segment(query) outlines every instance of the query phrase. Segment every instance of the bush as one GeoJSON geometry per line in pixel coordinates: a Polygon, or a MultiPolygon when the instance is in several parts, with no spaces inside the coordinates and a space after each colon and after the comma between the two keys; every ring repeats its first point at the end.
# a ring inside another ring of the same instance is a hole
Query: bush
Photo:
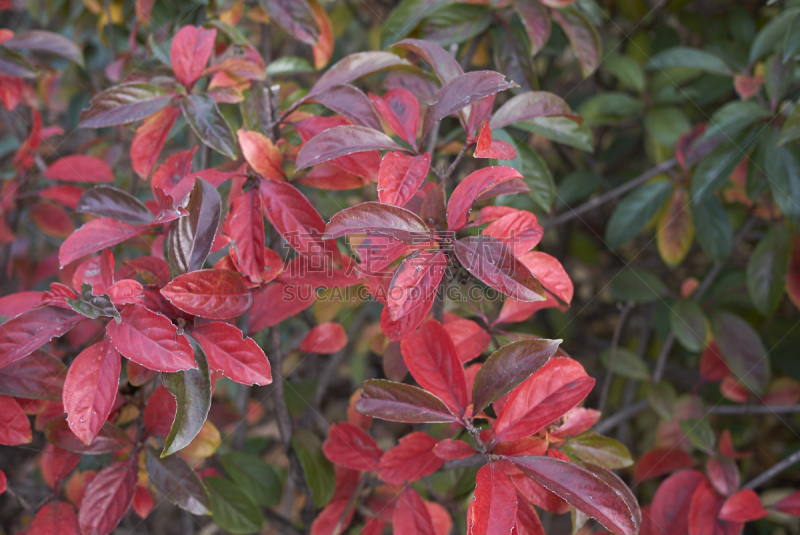
{"type": "Polygon", "coordinates": [[[6,530],[33,535],[130,533],[257,533],[473,535],[612,532],[617,535],[783,533],[797,526],[786,514],[800,516],[797,476],[800,373],[795,354],[800,296],[800,113],[796,70],[800,39],[800,5],[668,3],[521,0],[471,3],[286,0],[195,2],[83,0],[35,4],[0,3],[0,99],[3,103],[0,336],[0,509],[6,530]]]}

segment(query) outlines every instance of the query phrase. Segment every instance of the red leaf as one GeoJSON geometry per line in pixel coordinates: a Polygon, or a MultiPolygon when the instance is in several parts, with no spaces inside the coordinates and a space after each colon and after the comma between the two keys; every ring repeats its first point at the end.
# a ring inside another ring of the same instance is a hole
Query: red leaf
{"type": "Polygon", "coordinates": [[[333,25],[326,11],[316,0],[311,0],[309,4],[320,32],[320,34],[312,48],[315,69],[320,70],[324,68],[330,60],[333,53],[334,45],[333,25]]]}
{"type": "Polygon", "coordinates": [[[719,513],[719,518],[724,521],[743,523],[757,520],[765,517],[768,513],[764,508],[757,493],[750,489],[745,489],[737,492],[728,498],[723,505],[719,513]]]}
{"type": "Polygon", "coordinates": [[[428,152],[418,156],[406,155],[400,152],[387,152],[381,163],[378,176],[378,194],[380,202],[402,207],[412,198],[426,178],[430,168],[431,156],[428,152]]]}
{"type": "Polygon", "coordinates": [[[255,283],[264,282],[268,276],[265,272],[265,259],[267,252],[265,245],[265,230],[261,199],[256,190],[251,190],[241,195],[236,197],[224,225],[225,232],[233,241],[231,248],[231,257],[238,271],[255,283]]]}
{"type": "Polygon", "coordinates": [[[556,514],[562,514],[568,512],[570,508],[569,504],[557,495],[547,489],[526,474],[511,476],[519,495],[523,496],[528,501],[546,511],[556,514]]]}
{"type": "Polygon", "coordinates": [[[79,464],[81,457],[52,444],[47,444],[41,456],[38,461],[38,465],[42,474],[42,478],[49,487],[57,491],[61,488],[61,483],[66,480],[69,475],[79,464]]]}
{"type": "Polygon", "coordinates": [[[474,158],[491,158],[501,160],[511,160],[517,157],[517,153],[514,147],[505,141],[497,140],[493,140],[488,120],[485,120],[481,126],[474,154],[474,158]]]}
{"type": "Polygon", "coordinates": [[[390,137],[383,133],[366,127],[356,125],[335,126],[315,136],[305,143],[297,154],[296,169],[303,169],[344,156],[356,153],[378,150],[405,150],[394,142],[390,137]]]}
{"type": "Polygon", "coordinates": [[[189,88],[197,79],[201,77],[212,52],[216,35],[216,29],[207,30],[202,28],[191,26],[185,26],[173,37],[170,53],[171,65],[177,79],[189,88]]]}
{"type": "Polygon", "coordinates": [[[323,453],[331,462],[354,470],[365,471],[377,471],[383,451],[377,445],[374,440],[360,428],[345,422],[331,425],[328,431],[328,436],[322,446],[323,453]]]}
{"type": "Polygon", "coordinates": [[[409,487],[405,487],[401,496],[398,498],[396,507],[393,514],[393,521],[394,533],[406,535],[437,535],[432,519],[425,504],[416,491],[409,487]]]}
{"type": "Polygon", "coordinates": [[[240,275],[234,271],[209,269],[186,273],[177,277],[161,290],[161,294],[169,300],[176,307],[190,314],[212,319],[230,319],[240,316],[249,310],[253,303],[252,293],[240,275]]]}
{"type": "MultiPolygon", "coordinates": [[[[517,492],[517,505],[515,529],[513,533],[516,535],[546,535],[538,515],[535,510],[522,494],[517,492]]],[[[644,535],[644,533],[640,531],[640,535],[644,535]]]]}
{"type": "Polygon", "coordinates": [[[482,235],[480,236],[469,236],[454,242],[455,254],[462,266],[477,278],[494,289],[517,300],[525,302],[535,302],[544,301],[546,297],[541,285],[531,273],[529,269],[501,242],[490,236],[482,235]]]}
{"type": "Polygon", "coordinates": [[[478,197],[502,183],[523,177],[515,168],[501,166],[492,166],[475,171],[466,177],[454,190],[448,202],[447,211],[448,230],[455,231],[466,226],[469,214],[478,197]]]}
{"type": "Polygon", "coordinates": [[[83,194],[85,190],[77,186],[64,184],[65,185],[57,185],[43,189],[38,192],[38,196],[58,202],[67,207],[74,210],[77,206],[80,198],[83,194]]]}
{"type": "Polygon", "coordinates": [[[361,126],[377,131],[382,130],[380,118],[371,100],[359,89],[351,85],[332,86],[328,91],[314,95],[314,100],[344,117],[361,126]]]}
{"type": "Polygon", "coordinates": [[[278,180],[284,180],[283,163],[283,158],[278,147],[275,146],[271,140],[259,132],[241,129],[237,131],[237,136],[244,156],[247,162],[253,170],[263,177],[278,180]]]}
{"type": "Polygon", "coordinates": [[[490,223],[484,230],[483,234],[493,236],[503,243],[527,265],[521,255],[529,251],[540,242],[544,232],[543,228],[539,225],[536,216],[531,212],[520,210],[503,216],[490,223]]]}
{"type": "Polygon", "coordinates": [[[311,526],[311,535],[340,535],[346,529],[353,517],[355,510],[350,503],[350,497],[346,498],[331,500],[316,517],[311,526]],[[347,514],[342,522],[343,515],[347,514]]]}
{"type": "Polygon", "coordinates": [[[388,289],[387,306],[391,319],[395,321],[406,316],[419,307],[423,307],[434,298],[445,272],[448,261],[446,254],[442,251],[433,251],[421,250],[415,252],[402,261],[395,272],[388,289]]]}
{"type": "Polygon", "coordinates": [[[19,398],[25,398],[39,401],[60,399],[64,381],[68,370],[59,359],[48,354],[43,351],[36,351],[27,357],[0,369],[0,392],[19,398]]]}
{"type": "Polygon", "coordinates": [[[164,437],[168,436],[175,418],[177,407],[176,399],[165,387],[160,385],[149,397],[144,410],[143,419],[144,425],[148,434],[159,437],[164,437]]]}
{"type": "Polygon", "coordinates": [[[655,526],[659,526],[664,535],[685,535],[689,528],[689,512],[693,494],[700,484],[705,482],[706,478],[701,472],[694,470],[688,470],[674,474],[666,479],[659,487],[654,496],[650,510],[650,516],[655,526]]]}
{"type": "Polygon", "coordinates": [[[149,369],[165,372],[174,372],[198,367],[194,359],[194,353],[189,343],[184,336],[178,334],[177,329],[168,318],[150,310],[138,303],[124,308],[120,313],[123,321],[119,324],[114,321],[109,322],[106,327],[106,332],[115,348],[125,357],[149,369]]]}
{"type": "MultiPolygon", "coordinates": [[[[193,156],[197,150],[196,146],[191,149],[181,151],[171,155],[157,168],[153,174],[151,182],[151,189],[155,192],[156,188],[161,188],[167,195],[173,195],[175,187],[191,172],[193,156]]],[[[186,195],[191,190],[195,182],[194,175],[192,175],[192,179],[186,186],[186,195]]],[[[176,193],[175,200],[183,200],[178,198],[176,193]]]]}
{"type": "Polygon", "coordinates": [[[269,180],[261,180],[259,189],[266,217],[296,251],[302,255],[314,255],[317,259],[323,252],[337,264],[341,258],[335,243],[326,243],[321,240],[326,228],[322,218],[313,206],[303,194],[293,186],[283,181],[269,180]]]}
{"type": "Polygon", "coordinates": [[[410,91],[403,89],[392,89],[380,97],[370,94],[369,97],[394,132],[405,141],[417,150],[417,136],[419,123],[420,109],[419,102],[410,91]]]}
{"type": "Polygon", "coordinates": [[[365,202],[342,210],[333,216],[325,229],[325,235],[326,239],[338,238],[346,235],[367,233],[389,236],[397,240],[407,243],[428,242],[430,231],[426,224],[415,214],[402,208],[377,202],[365,202]]]}
{"type": "Polygon", "coordinates": [[[562,416],[584,399],[594,386],[595,380],[587,375],[582,366],[571,358],[551,358],[547,363],[511,393],[494,425],[496,441],[512,441],[533,435],[545,426],[562,416]]]}
{"type": "Polygon", "coordinates": [[[525,121],[531,121],[538,117],[553,117],[562,116],[581,124],[583,120],[571,110],[564,100],[552,93],[536,91],[530,91],[518,95],[510,99],[494,113],[491,122],[491,128],[497,129],[512,124],[525,121]]]}
{"type": "Polygon", "coordinates": [[[5,473],[1,470],[0,471],[0,494],[4,494],[7,489],[7,477],[5,473]]]}
{"type": "Polygon", "coordinates": [[[682,469],[694,466],[695,462],[687,453],[679,449],[671,448],[657,448],[648,451],[641,456],[637,463],[633,481],[639,483],[647,480],[665,475],[682,469]]]}
{"type": "Polygon", "coordinates": [[[300,287],[283,283],[279,281],[275,281],[253,294],[253,305],[250,311],[248,319],[249,329],[251,333],[257,332],[267,327],[271,327],[306,309],[314,303],[315,297],[314,291],[307,286],[307,291],[300,287]]]}
{"type": "Polygon", "coordinates": [[[557,259],[545,253],[536,251],[531,251],[520,256],[519,259],[529,268],[531,272],[542,285],[547,290],[551,292],[557,297],[567,304],[571,303],[574,291],[574,287],[572,282],[562,265],[557,259]]]}
{"type": "Polygon", "coordinates": [[[444,318],[444,326],[455,346],[459,359],[463,364],[479,357],[488,346],[491,340],[490,335],[477,323],[450,313],[445,313],[444,318]]]}
{"type": "Polygon", "coordinates": [[[138,469],[137,465],[129,460],[115,462],[98,472],[91,484],[87,488],[82,501],[79,513],[79,521],[82,535],[107,535],[115,529],[132,504],[137,481],[138,469]]]}
{"type": "Polygon", "coordinates": [[[782,499],[773,506],[774,509],[795,516],[800,516],[800,490],[782,499]]]}
{"type": "Polygon", "coordinates": [[[143,122],[137,129],[130,148],[130,156],[133,169],[142,179],[147,180],[167,139],[170,132],[181,112],[180,108],[166,107],[147,118],[143,122]]]}
{"type": "Polygon", "coordinates": [[[62,336],[78,324],[85,317],[70,310],[54,307],[40,307],[24,312],[0,325],[0,368],[3,368],[23,358],[48,343],[52,338],[62,336]]]}
{"type": "Polygon", "coordinates": [[[82,257],[120,243],[143,233],[146,230],[111,218],[98,218],[90,221],[74,232],[62,243],[59,254],[59,261],[62,268],[68,264],[82,257]]]}
{"type": "Polygon", "coordinates": [[[427,509],[432,521],[436,535],[451,535],[453,526],[452,518],[446,508],[440,504],[436,502],[422,500],[427,509]]]}
{"type": "Polygon", "coordinates": [[[32,222],[44,233],[50,236],[63,239],[70,235],[74,230],[74,226],[68,215],[61,206],[49,201],[35,203],[30,209],[29,214],[32,222]]]}
{"type": "Polygon", "coordinates": [[[28,531],[28,535],[81,535],[81,529],[78,522],[78,518],[72,506],[66,502],[60,501],[53,501],[55,502],[47,503],[40,508],[33,520],[28,531]]]}
{"type": "MultiPolygon", "coordinates": [[[[744,526],[739,522],[730,522],[720,519],[719,514],[726,500],[716,493],[709,482],[704,480],[697,487],[692,496],[688,520],[688,527],[690,535],[738,535],[744,526]]],[[[681,488],[680,493],[686,493],[688,489],[681,488]]]]}
{"type": "Polygon", "coordinates": [[[299,350],[309,353],[332,354],[345,348],[347,344],[347,335],[340,323],[333,322],[327,322],[316,325],[312,328],[300,343],[299,350]]]}
{"type": "Polygon", "coordinates": [[[234,326],[226,323],[218,322],[211,322],[194,328],[191,332],[203,349],[207,357],[210,367],[221,372],[227,377],[236,382],[243,384],[252,384],[265,385],[272,382],[271,368],[267,358],[263,351],[252,338],[243,339],[242,332],[234,326]]]}
{"type": "Polygon", "coordinates": [[[53,163],[45,170],[44,174],[47,178],[70,182],[93,183],[103,182],[109,183],[114,181],[114,175],[112,170],[108,164],[98,158],[84,155],[71,155],[62,158],[53,163]]]}
{"type": "Polygon", "coordinates": [[[0,444],[11,446],[30,443],[32,439],[32,434],[29,421],[19,404],[13,398],[4,395],[0,395],[0,444]]]}
{"type": "Polygon", "coordinates": [[[731,434],[729,430],[725,429],[721,434],[719,438],[719,447],[720,453],[726,457],[733,459],[742,459],[752,457],[753,453],[751,452],[737,452],[733,446],[731,434]]]}
{"type": "Polygon", "coordinates": [[[348,172],[333,164],[329,163],[324,163],[315,166],[306,174],[296,178],[294,182],[305,186],[328,190],[347,190],[361,188],[371,183],[371,181],[355,174],[348,172]]]}
{"type": "Polygon", "coordinates": [[[390,421],[410,423],[442,423],[459,422],[460,418],[452,414],[444,403],[438,398],[422,389],[410,385],[383,380],[370,380],[363,383],[364,390],[355,405],[356,410],[362,414],[390,421]]]}
{"type": "Polygon", "coordinates": [[[137,281],[130,279],[126,279],[113,283],[107,290],[111,301],[116,305],[139,303],[143,301],[142,295],[143,291],[143,286],[137,281]]]}
{"type": "Polygon", "coordinates": [[[707,461],[706,466],[706,471],[710,482],[717,491],[724,496],[729,496],[736,492],[740,484],[740,477],[738,468],[736,464],[733,460],[726,457],[712,458],[707,461]]]}
{"type": "Polygon", "coordinates": [[[457,355],[455,347],[447,332],[439,322],[432,320],[424,323],[420,329],[401,342],[401,347],[404,360],[411,374],[424,389],[441,399],[457,415],[464,415],[468,403],[467,399],[466,378],[463,366],[457,355]]]}
{"type": "Polygon", "coordinates": [[[330,68],[317,82],[305,97],[310,98],[327,90],[334,86],[343,85],[370,73],[397,66],[408,66],[408,62],[394,54],[382,51],[371,51],[351,54],[342,59],[330,68]]]}
{"type": "Polygon", "coordinates": [[[480,468],[477,474],[477,483],[473,500],[470,504],[467,520],[467,535],[504,535],[510,533],[514,525],[517,508],[517,492],[511,480],[496,463],[491,462],[480,468]]]}
{"type": "Polygon", "coordinates": [[[379,477],[388,484],[399,484],[416,481],[433,473],[440,468],[445,461],[432,452],[438,441],[425,432],[414,432],[400,438],[398,445],[393,447],[383,454],[380,461],[380,468],[379,477]]]}
{"type": "Polygon", "coordinates": [[[0,315],[4,316],[7,318],[13,318],[41,304],[45,292],[37,291],[22,291],[24,292],[13,293],[0,298],[0,315]]]}
{"type": "Polygon", "coordinates": [[[64,385],[63,401],[65,410],[68,414],[68,422],[73,433],[87,445],[91,444],[110,414],[116,398],[121,370],[121,356],[107,339],[86,348],[78,355],[70,366],[64,385]]]}
{"type": "Polygon", "coordinates": [[[442,84],[446,84],[455,78],[464,74],[463,70],[456,59],[440,46],[432,42],[416,39],[404,39],[392,45],[408,49],[412,51],[421,57],[430,64],[442,84]]]}
{"type": "Polygon", "coordinates": [[[444,439],[435,445],[432,451],[438,457],[444,460],[460,459],[470,457],[477,453],[473,447],[464,441],[449,439],[444,439]]]}
{"type": "Polygon", "coordinates": [[[636,512],[632,511],[625,498],[600,476],[574,464],[543,456],[509,458],[516,466],[540,484],[588,515],[594,518],[607,529],[618,535],[635,535],[638,531],[638,523],[635,518],[636,512]]]}
{"type": "Polygon", "coordinates": [[[513,442],[500,442],[493,447],[492,452],[497,455],[513,456],[515,457],[520,456],[545,455],[548,451],[548,442],[540,436],[532,436],[520,439],[513,442]]]}
{"type": "Polygon", "coordinates": [[[700,359],[699,370],[701,378],[707,381],[719,381],[731,374],[731,370],[725,362],[715,341],[712,340],[705,348],[702,353],[700,359]]]}
{"type": "Polygon", "coordinates": [[[136,487],[132,504],[134,510],[139,517],[143,519],[147,517],[154,507],[154,501],[152,495],[149,490],[145,487],[137,485],[136,487]]]}
{"type": "Polygon", "coordinates": [[[473,71],[456,77],[444,85],[436,94],[436,102],[428,107],[423,124],[422,133],[424,137],[434,123],[460,110],[465,107],[486,97],[510,88],[519,86],[513,82],[506,82],[504,74],[493,71],[473,71]]]}

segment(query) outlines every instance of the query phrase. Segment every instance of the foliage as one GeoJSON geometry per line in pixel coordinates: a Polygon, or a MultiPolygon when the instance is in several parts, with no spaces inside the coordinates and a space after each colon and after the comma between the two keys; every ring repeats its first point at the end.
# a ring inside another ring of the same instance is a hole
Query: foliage
{"type": "Polygon", "coordinates": [[[397,3],[302,0],[171,2],[159,0],[69,1],[39,4],[0,3],[0,99],[3,105],[0,336],[0,484],[14,528],[34,534],[106,535],[123,522],[160,532],[156,518],[182,508],[186,521],[231,533],[402,534],[496,533],[737,534],[749,523],[762,532],[793,525],[777,512],[800,516],[799,494],[780,486],[755,492],[800,460],[796,430],[800,391],[794,332],[800,298],[800,120],[796,58],[800,48],[800,6],[791,0],[770,6],[685,3],[537,0],[469,2],[403,0],[397,3]],[[38,476],[23,468],[35,456],[38,476]]]}

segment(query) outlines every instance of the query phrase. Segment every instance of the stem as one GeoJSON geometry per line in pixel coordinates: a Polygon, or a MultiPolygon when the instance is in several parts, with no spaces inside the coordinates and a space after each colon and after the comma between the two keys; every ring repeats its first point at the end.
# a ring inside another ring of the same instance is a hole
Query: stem
{"type": "Polygon", "coordinates": [[[621,332],[628,315],[635,305],[631,302],[627,302],[622,308],[612,339],[611,352],[607,370],[601,392],[600,402],[597,409],[602,413],[606,405],[611,384],[613,377],[613,365],[615,360],[621,332]]]}
{"type": "Polygon", "coordinates": [[[622,422],[632,417],[649,407],[649,402],[646,398],[636,403],[626,407],[609,417],[599,422],[594,426],[593,430],[600,434],[612,429],[622,422]]]}
{"type": "Polygon", "coordinates": [[[277,530],[280,533],[284,535],[302,535],[300,531],[294,527],[294,526],[288,519],[269,508],[262,508],[262,513],[271,526],[277,530]]]}
{"type": "Polygon", "coordinates": [[[709,413],[728,415],[744,415],[767,414],[787,414],[800,412],[800,405],[781,406],[759,405],[728,405],[724,406],[719,406],[708,408],[709,413]]]}
{"type": "Polygon", "coordinates": [[[800,450],[798,450],[752,480],[743,487],[745,489],[754,489],[797,462],[800,461],[800,450]]]}
{"type": "Polygon", "coordinates": [[[639,175],[635,178],[600,196],[590,200],[580,206],[543,223],[543,227],[546,228],[557,226],[573,219],[580,215],[624,194],[655,176],[668,170],[675,166],[677,162],[676,158],[672,158],[639,175]]]}

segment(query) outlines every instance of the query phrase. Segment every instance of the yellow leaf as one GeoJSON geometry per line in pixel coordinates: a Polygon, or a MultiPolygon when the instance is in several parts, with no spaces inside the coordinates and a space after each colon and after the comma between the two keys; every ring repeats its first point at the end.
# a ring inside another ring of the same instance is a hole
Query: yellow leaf
{"type": "Polygon", "coordinates": [[[213,455],[219,447],[221,442],[221,436],[217,428],[211,422],[207,420],[196,437],[192,440],[193,441],[180,452],[184,455],[196,459],[204,459],[213,455]]]}
{"type": "Polygon", "coordinates": [[[689,198],[687,190],[682,186],[677,186],[674,191],[659,221],[657,229],[657,242],[659,254],[668,266],[675,267],[681,263],[690,249],[694,236],[695,230],[689,204],[689,198]]]}
{"type": "Polygon", "coordinates": [[[247,18],[254,22],[266,24],[270,24],[270,17],[262,8],[258,7],[254,7],[247,12],[247,18]]]}
{"type": "Polygon", "coordinates": [[[312,48],[314,60],[314,65],[317,70],[324,68],[329,62],[333,52],[334,46],[333,27],[330,19],[327,13],[317,0],[310,0],[309,4],[312,10],[317,24],[320,30],[320,34],[316,43],[312,48]]]}
{"type": "Polygon", "coordinates": [[[236,0],[236,1],[231,8],[219,14],[220,21],[231,26],[236,26],[242,18],[244,11],[244,0],[236,0]]]}

